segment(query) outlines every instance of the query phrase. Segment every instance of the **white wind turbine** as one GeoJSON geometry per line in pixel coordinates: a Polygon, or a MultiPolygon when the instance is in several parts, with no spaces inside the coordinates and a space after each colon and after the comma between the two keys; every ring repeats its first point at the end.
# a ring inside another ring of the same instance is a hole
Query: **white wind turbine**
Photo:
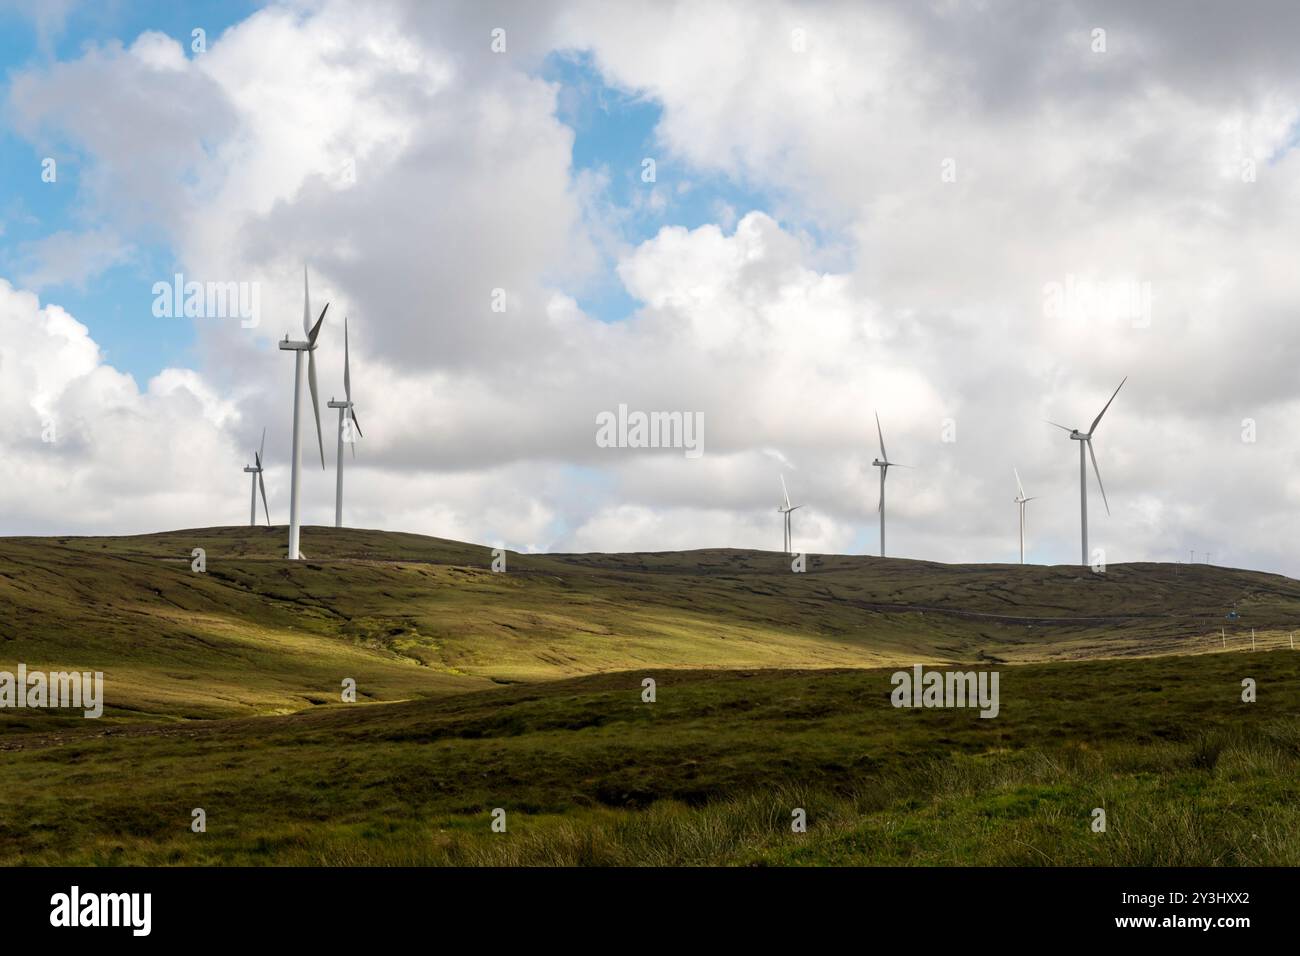
{"type": "Polygon", "coordinates": [[[1013,466],[1013,471],[1015,475],[1018,493],[1014,500],[1019,508],[1020,530],[1020,563],[1024,565],[1024,535],[1026,519],[1026,505],[1028,501],[1036,500],[1038,496],[1026,497],[1024,491],[1018,471],[1013,466]]]}
{"type": "MultiPolygon", "coordinates": [[[[350,365],[348,344],[347,320],[345,316],[345,356],[344,379],[345,399],[342,403],[331,399],[328,403],[328,407],[338,409],[339,414],[338,433],[338,442],[336,456],[336,503],[335,528],[342,528],[342,506],[344,458],[343,452],[345,421],[350,421],[358,436],[363,437],[352,403],[350,389],[350,365]]],[[[355,439],[350,436],[347,440],[352,448],[352,453],[355,458],[355,439]]]]}
{"type": "Polygon", "coordinates": [[[784,551],[787,555],[792,553],[792,534],[791,513],[803,505],[791,505],[783,474],[781,480],[783,496],[783,505],[778,507],[777,511],[783,515],[784,529],[784,551]]]}
{"type": "Polygon", "coordinates": [[[269,510],[267,506],[265,487],[262,477],[263,468],[262,455],[264,451],[266,431],[264,427],[260,447],[255,454],[255,466],[245,466],[243,472],[251,474],[251,482],[252,486],[250,508],[250,526],[256,526],[255,510],[259,486],[268,523],[270,527],[269,510]]]}
{"type": "Polygon", "coordinates": [[[308,359],[308,378],[319,445],[322,470],[324,466],[323,449],[314,359],[317,338],[329,305],[323,308],[314,326],[310,323],[310,301],[306,267],[304,267],[304,306],[303,327],[307,337],[305,341],[290,341],[287,334],[279,344],[280,350],[289,350],[295,352],[295,375],[292,436],[289,559],[296,560],[302,557],[299,547],[300,530],[299,511],[301,437],[299,428],[302,369],[302,357],[305,352],[308,359]]]}
{"type": "Polygon", "coordinates": [[[885,483],[887,471],[891,467],[908,467],[903,465],[889,461],[887,455],[883,441],[883,433],[877,411],[876,417],[880,447],[880,458],[873,460],[872,464],[880,469],[880,495],[878,507],[880,518],[880,556],[885,558],[885,520],[886,516],[885,507],[885,483]]]}
{"type": "Polygon", "coordinates": [[[1049,420],[1047,423],[1067,431],[1071,439],[1080,442],[1080,467],[1082,566],[1089,567],[1088,540],[1087,501],[1086,462],[1087,457],[1091,457],[1093,466],[1103,498],[1108,516],[1109,508],[1092,445],[1092,437],[1100,421],[1127,379],[1126,375],[1085,434],[1049,420]],[[1085,445],[1087,453],[1085,457],[1085,445]]]}

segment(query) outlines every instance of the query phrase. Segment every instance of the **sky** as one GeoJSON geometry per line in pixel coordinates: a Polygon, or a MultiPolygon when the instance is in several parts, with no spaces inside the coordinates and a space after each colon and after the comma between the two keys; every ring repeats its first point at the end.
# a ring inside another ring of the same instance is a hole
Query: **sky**
{"type": "MultiPolygon", "coordinates": [[[[1292,49],[1300,8],[1280,3],[1116,2],[550,2],[0,3],[0,534],[128,533],[246,523],[251,458],[264,428],[271,520],[287,525],[293,362],[276,341],[302,335],[304,265],[315,311],[330,303],[317,354],[322,401],[342,395],[342,318],[347,317],[353,398],[363,431],[346,463],[345,523],[528,550],[599,551],[780,547],[782,476],[790,490],[796,551],[874,554],[878,546],[877,413],[894,468],[888,475],[889,554],[938,561],[1018,561],[1015,468],[1029,496],[1026,561],[1053,564],[1079,561],[1079,447],[1045,420],[1086,428],[1127,375],[1093,440],[1106,498],[1089,467],[1089,542],[1106,562],[1192,560],[1300,575],[1297,292],[1294,227],[1300,209],[1300,64],[1292,49]],[[701,455],[679,448],[604,447],[596,422],[623,407],[702,420],[701,455]],[[171,315],[175,276],[242,294],[247,311],[208,303],[194,315],[171,315]]],[[[325,469],[306,418],[302,518],[307,525],[333,522],[335,417],[323,407],[325,469]]]]}

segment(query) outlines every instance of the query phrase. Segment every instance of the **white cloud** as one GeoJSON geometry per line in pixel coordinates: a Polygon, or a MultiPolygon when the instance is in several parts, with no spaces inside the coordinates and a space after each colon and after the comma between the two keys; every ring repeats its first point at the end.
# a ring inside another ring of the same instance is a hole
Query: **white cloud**
{"type": "Polygon", "coordinates": [[[193,526],[202,514],[234,522],[238,514],[220,478],[236,454],[223,428],[237,418],[191,371],[165,370],[142,393],[133,379],[105,364],[86,327],[55,305],[42,306],[35,296],[0,280],[0,395],[8,412],[1,423],[0,506],[9,518],[7,532],[66,530],[85,532],[193,526]]]}
{"type": "MultiPolygon", "coordinates": [[[[366,432],[348,494],[354,522],[539,548],[774,546],[778,470],[797,476],[797,535],[811,551],[874,546],[876,409],[893,457],[916,468],[890,472],[891,538],[899,554],[940,559],[1009,560],[1015,553],[1014,463],[1031,489],[1031,555],[1070,562],[1077,553],[1077,453],[1042,418],[1086,425],[1124,373],[1133,375],[1098,434],[1097,450],[1114,514],[1106,519],[1094,484],[1092,536],[1114,561],[1213,550],[1220,561],[1299,570],[1285,543],[1297,530],[1294,446],[1297,275],[1288,250],[1300,189],[1291,141],[1299,113],[1296,70],[1269,33],[1223,22],[1220,47],[1166,6],[1019,7],[1016,16],[956,5],[602,4],[443,9],[422,5],[269,7],[215,39],[201,58],[154,34],[15,77],[11,104],[29,136],[67,138],[87,154],[87,203],[113,230],[166,233],[189,277],[263,283],[263,324],[250,332],[231,322],[201,325],[201,368],[164,373],[141,395],[95,358],[88,336],[73,336],[86,391],[138,410],[156,429],[198,423],[210,474],[231,472],[231,492],[176,497],[152,522],[208,523],[208,514],[242,513],[240,456],[268,423],[270,463],[283,467],[292,368],[270,341],[298,328],[300,262],[312,263],[315,301],[332,303],[320,355],[324,399],[341,390],[339,320],[351,317],[355,395],[366,432]],[[661,104],[659,190],[721,174],[773,198],[774,209],[717,209],[720,225],[666,228],[631,249],[621,239],[627,213],[603,200],[609,173],[574,174],[572,132],[556,119],[557,91],[533,71],[546,49],[590,49],[608,81],[661,104]],[[620,404],[705,413],[706,458],[595,448],[593,416],[620,404]],[[1154,301],[1150,327],[1096,318],[1074,325],[1044,314],[1045,286],[1074,279],[1149,282],[1154,301]],[[643,306],[623,323],[603,324],[575,304],[605,254],[617,257],[617,277],[643,306]],[[847,255],[832,270],[808,234],[778,220],[786,213],[847,255]],[[1087,49],[1088,26],[1103,13],[1111,27],[1106,59],[1087,49]],[[506,26],[511,53],[491,55],[488,29],[506,26]],[[1260,159],[1256,183],[1231,174],[1245,154],[1260,159]],[[1257,443],[1239,440],[1244,417],[1259,421],[1257,443]],[[493,289],[507,291],[507,312],[490,310],[493,289]],[[806,29],[807,50],[791,49],[793,27],[806,29]],[[1206,84],[1207,62],[1232,83],[1206,84]]],[[[186,464],[156,459],[158,485],[194,488],[186,464]]],[[[333,482],[309,472],[307,500],[324,521],[333,482]]],[[[99,507],[90,500],[44,520],[95,524],[99,507]]],[[[75,400],[57,376],[43,387],[63,407],[75,400]]],[[[98,448],[86,468],[117,460],[98,448]]],[[[26,380],[49,374],[25,361],[26,380]]]]}

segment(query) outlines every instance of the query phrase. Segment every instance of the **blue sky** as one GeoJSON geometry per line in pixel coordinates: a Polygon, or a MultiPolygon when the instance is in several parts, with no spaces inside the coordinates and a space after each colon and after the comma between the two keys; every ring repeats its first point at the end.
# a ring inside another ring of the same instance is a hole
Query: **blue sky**
{"type": "MultiPolygon", "coordinates": [[[[662,108],[656,101],[606,85],[588,54],[575,51],[548,55],[541,68],[542,77],[559,86],[557,117],[574,130],[572,169],[575,180],[587,173],[606,185],[599,203],[614,213],[604,221],[617,223],[618,240],[626,249],[650,238],[667,224],[694,228],[716,222],[729,232],[737,218],[756,208],[773,213],[771,198],[723,176],[689,169],[655,141],[662,108]],[[642,181],[643,160],[655,159],[655,183],[642,181]]],[[[131,321],[151,308],[153,281],[184,269],[167,246],[148,236],[128,236],[123,260],[81,282],[50,283],[36,290],[43,301],[59,304],[88,326],[109,364],[133,375],[141,386],[163,367],[196,365],[194,326],[184,319],[166,323],[131,321]]],[[[29,244],[60,232],[82,232],[113,225],[99,220],[80,187],[83,158],[71,143],[33,143],[17,133],[6,119],[0,128],[0,273],[18,286],[36,265],[29,244]],[[57,159],[57,183],[45,183],[40,174],[45,156],[57,159]]],[[[43,30],[30,18],[0,5],[0,64],[7,83],[14,71],[55,59],[76,59],[88,45],[129,44],[147,29],[167,33],[188,48],[193,28],[203,26],[210,44],[259,5],[238,0],[179,5],[165,2],[114,3],[76,8],[62,25],[43,30]]],[[[638,305],[625,291],[615,271],[617,250],[608,250],[604,266],[585,287],[568,290],[586,312],[607,322],[630,316],[638,305]]]]}
{"type": "MultiPolygon", "coordinates": [[[[110,364],[135,376],[141,386],[163,367],[193,364],[194,328],[186,322],[148,323],[128,321],[128,317],[149,314],[152,282],[173,272],[172,252],[143,237],[130,237],[130,258],[80,284],[52,284],[38,290],[42,301],[59,304],[87,326],[110,364]]],[[[13,72],[53,60],[76,59],[88,45],[129,44],[141,33],[153,29],[183,40],[188,48],[192,30],[202,26],[210,41],[259,5],[238,0],[178,4],[161,0],[126,3],[116,1],[75,7],[64,22],[42,29],[32,17],[0,4],[0,72],[5,76],[5,96],[13,72]]],[[[16,133],[5,115],[0,130],[0,274],[16,285],[33,263],[24,245],[60,232],[77,232],[105,225],[94,217],[79,186],[82,157],[66,143],[34,144],[16,133]],[[57,181],[49,184],[41,179],[42,162],[47,155],[57,161],[57,181]]]]}
{"type": "MultiPolygon", "coordinates": [[[[771,210],[766,196],[720,175],[707,175],[688,168],[664,150],[654,135],[663,110],[657,102],[607,85],[587,53],[571,51],[549,55],[542,70],[543,78],[560,86],[557,116],[575,132],[572,162],[575,177],[587,172],[603,177],[608,183],[605,200],[622,210],[622,240],[633,245],[650,238],[668,224],[692,229],[715,222],[729,232],[737,218],[754,209],[771,210]],[[654,183],[644,182],[645,159],[654,160],[654,183]]],[[[606,320],[618,320],[633,311],[637,304],[624,290],[610,263],[603,281],[576,297],[586,312],[606,320]]]]}

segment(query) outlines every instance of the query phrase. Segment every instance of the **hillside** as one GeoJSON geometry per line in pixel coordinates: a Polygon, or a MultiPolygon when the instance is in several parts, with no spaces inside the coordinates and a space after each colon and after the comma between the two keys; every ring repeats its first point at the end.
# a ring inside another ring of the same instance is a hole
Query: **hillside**
{"type": "MultiPolygon", "coordinates": [[[[410,534],[308,527],[301,564],[281,560],[286,529],[237,527],[111,538],[0,538],[0,666],[105,671],[108,721],[277,714],[338,701],[342,678],[356,679],[360,699],[373,701],[445,696],[510,683],[643,668],[815,668],[953,661],[1022,662],[1218,651],[1225,611],[1236,603],[1243,617],[1229,631],[1235,647],[1248,646],[1251,626],[1261,647],[1284,645],[1300,616],[1300,582],[1273,575],[1197,565],[1117,564],[1100,576],[1072,567],[962,566],[856,556],[810,556],[807,573],[791,573],[786,559],[775,553],[725,550],[646,554],[508,555],[507,573],[491,573],[489,548],[410,534]],[[206,549],[207,573],[189,569],[194,547],[206,549]]],[[[0,715],[6,727],[37,727],[66,719],[14,710],[0,715]]]]}
{"type": "Polygon", "coordinates": [[[793,574],[779,554],[718,550],[661,554],[509,555],[506,573],[492,573],[489,548],[407,534],[307,528],[305,562],[283,561],[284,529],[215,528],[121,538],[0,539],[0,668],[104,670],[106,706],[102,720],[29,709],[0,709],[0,849],[11,864],[957,864],[1300,864],[1299,656],[1286,648],[1300,612],[1300,583],[1278,576],[1204,566],[1116,565],[1102,577],[1071,567],[963,566],[846,556],[811,556],[807,573],[793,574]],[[1001,673],[1000,710],[995,720],[968,709],[911,710],[889,706],[893,666],[958,661],[1001,673]],[[1240,612],[1225,653],[1217,634],[1234,601],[1240,612]],[[791,807],[807,809],[808,833],[790,833],[791,807]],[[1104,839],[1088,827],[1094,807],[1110,814],[1104,839]],[[510,836],[491,833],[489,815],[506,809],[510,836]],[[360,703],[341,703],[340,682],[356,679],[360,703]],[[192,548],[206,549],[206,572],[191,571],[192,548]],[[189,829],[195,807],[208,815],[203,835],[189,829]],[[1242,701],[1244,677],[1258,683],[1258,701],[1242,701]],[[658,682],[653,704],[640,697],[645,676],[658,682]]]}
{"type": "Polygon", "coordinates": [[[889,670],[650,670],[659,683],[655,703],[642,703],[640,680],[647,672],[600,675],[385,705],[320,707],[295,715],[102,728],[87,720],[53,733],[0,735],[0,850],[8,863],[121,864],[756,864],[1139,865],[1300,864],[1300,654],[1282,651],[1039,664],[1002,669],[1001,710],[996,720],[962,709],[902,710],[891,707],[889,670]],[[1258,680],[1258,703],[1240,701],[1242,675],[1258,680]],[[508,813],[508,833],[494,835],[489,825],[495,807],[508,813]],[[808,833],[790,832],[793,807],[808,811],[808,833]],[[1109,814],[1105,835],[1089,828],[1096,806],[1109,814]],[[207,832],[191,832],[191,810],[206,812],[207,832]]]}

